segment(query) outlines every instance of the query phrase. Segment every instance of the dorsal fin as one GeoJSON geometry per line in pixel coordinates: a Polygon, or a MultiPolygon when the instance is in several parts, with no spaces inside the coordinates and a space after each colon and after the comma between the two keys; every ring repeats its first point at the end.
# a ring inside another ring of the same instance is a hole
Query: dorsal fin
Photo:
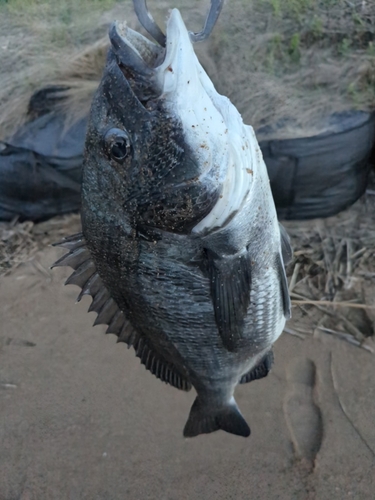
{"type": "Polygon", "coordinates": [[[83,295],[90,295],[93,299],[88,311],[94,311],[98,314],[93,326],[103,324],[108,325],[106,332],[115,334],[118,338],[118,342],[125,342],[129,348],[133,347],[142,364],[159,379],[179,389],[187,391],[191,389],[191,383],[182,375],[176,369],[170,362],[166,361],[160,353],[155,351],[149,341],[142,335],[135,331],[108,291],[97,272],[95,264],[87,247],[82,232],[64,239],[53,246],[60,246],[69,250],[67,254],[60,258],[52,267],[61,266],[68,266],[74,269],[72,275],[66,280],[65,284],[75,284],[82,288],[76,301],[80,301],[83,295]]]}

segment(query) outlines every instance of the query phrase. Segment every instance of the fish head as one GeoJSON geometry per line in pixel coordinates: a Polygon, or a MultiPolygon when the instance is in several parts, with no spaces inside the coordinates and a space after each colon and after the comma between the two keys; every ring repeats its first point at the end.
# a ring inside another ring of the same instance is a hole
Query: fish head
{"type": "Polygon", "coordinates": [[[178,233],[204,232],[225,223],[238,208],[250,188],[251,180],[248,174],[243,180],[243,165],[252,161],[249,144],[251,137],[238,112],[226,97],[219,95],[196,57],[188,32],[178,10],[173,9],[167,23],[165,49],[122,24],[114,23],[109,33],[111,44],[102,80],[92,104],[86,141],[83,171],[83,214],[95,211],[126,221],[133,227],[151,227],[178,233]]]}

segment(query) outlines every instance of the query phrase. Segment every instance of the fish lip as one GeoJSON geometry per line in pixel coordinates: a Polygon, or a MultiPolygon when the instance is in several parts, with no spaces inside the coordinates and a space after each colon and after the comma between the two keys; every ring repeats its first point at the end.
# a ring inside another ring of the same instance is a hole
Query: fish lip
{"type": "Polygon", "coordinates": [[[165,53],[165,49],[127,26],[126,23],[121,23],[116,21],[111,24],[109,31],[109,37],[112,48],[118,59],[124,65],[136,69],[147,76],[151,74],[153,69],[160,64],[164,59],[165,53]]]}
{"type": "Polygon", "coordinates": [[[191,46],[190,37],[178,9],[173,8],[167,21],[166,38],[166,46],[163,47],[130,28],[124,23],[116,21],[110,26],[109,37],[111,44],[111,51],[115,56],[118,65],[131,86],[134,92],[141,100],[145,98],[139,90],[148,87],[148,93],[158,97],[165,91],[165,73],[172,70],[175,62],[179,73],[182,68],[184,73],[189,73],[190,57],[185,65],[177,51],[183,47],[185,53],[195,52],[191,46]]]}
{"type": "Polygon", "coordinates": [[[132,30],[125,23],[113,22],[109,31],[109,37],[111,44],[109,56],[109,61],[114,56],[119,68],[128,82],[134,94],[141,103],[145,104],[151,99],[159,97],[162,91],[155,68],[164,60],[165,54],[165,49],[149,40],[142,35],[132,30]]]}

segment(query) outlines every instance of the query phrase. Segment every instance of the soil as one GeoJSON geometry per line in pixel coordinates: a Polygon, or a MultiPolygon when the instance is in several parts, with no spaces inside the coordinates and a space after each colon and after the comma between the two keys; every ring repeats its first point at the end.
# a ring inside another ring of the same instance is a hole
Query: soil
{"type": "Polygon", "coordinates": [[[104,327],[92,328],[93,314],[87,315],[88,298],[73,306],[79,290],[74,286],[61,286],[70,271],[66,268],[48,269],[64,250],[50,247],[36,254],[34,261],[23,264],[0,279],[1,330],[0,339],[0,499],[5,500],[161,498],[166,499],[210,498],[221,499],[373,499],[375,456],[375,393],[374,388],[375,368],[374,355],[318,330],[303,339],[285,333],[275,344],[275,365],[266,379],[239,387],[236,392],[236,400],[253,431],[248,440],[219,432],[189,440],[182,437],[182,430],[195,395],[181,392],[160,382],[146,371],[134,354],[122,344],[116,345],[114,335],[103,335],[104,327]]]}

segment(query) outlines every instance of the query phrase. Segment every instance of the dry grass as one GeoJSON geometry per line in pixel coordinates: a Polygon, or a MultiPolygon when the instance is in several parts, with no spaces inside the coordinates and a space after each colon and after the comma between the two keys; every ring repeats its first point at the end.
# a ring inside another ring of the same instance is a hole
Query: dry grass
{"type": "MultiPolygon", "coordinates": [[[[243,115],[245,121],[256,128],[288,118],[292,125],[275,134],[279,137],[315,134],[323,129],[322,117],[331,112],[352,109],[375,109],[375,3],[371,1],[321,0],[232,0],[224,7],[219,23],[208,42],[196,46],[198,54],[220,92],[230,97],[243,115]]],[[[112,0],[8,0],[7,4],[0,0],[0,62],[2,69],[0,80],[0,137],[8,137],[24,119],[28,100],[32,92],[47,84],[64,82],[72,87],[70,98],[66,103],[72,114],[85,114],[103,68],[108,25],[114,19],[126,19],[132,27],[138,27],[134,17],[131,0],[116,1],[112,0]]],[[[209,2],[176,0],[172,3],[165,1],[149,3],[155,18],[162,26],[168,9],[173,6],[179,7],[190,30],[199,30],[209,2]]]]}
{"type": "Polygon", "coordinates": [[[77,120],[87,115],[93,95],[97,87],[105,60],[105,55],[108,48],[107,38],[102,37],[99,41],[79,51],[69,58],[62,58],[59,70],[47,66],[43,68],[39,67],[29,68],[27,78],[30,82],[26,92],[22,84],[14,87],[12,78],[7,81],[0,93],[0,104],[3,100],[0,117],[0,136],[8,137],[26,120],[29,100],[32,93],[42,87],[41,82],[52,85],[56,84],[66,86],[69,90],[60,92],[61,96],[66,98],[56,103],[56,109],[60,105],[63,111],[67,111],[67,117],[70,122],[77,120]],[[11,95],[10,99],[5,96],[11,95]]]}
{"type": "Polygon", "coordinates": [[[57,242],[67,235],[79,232],[80,228],[80,216],[76,214],[56,217],[45,222],[35,224],[30,221],[19,223],[17,221],[9,222],[0,222],[0,276],[8,274],[22,264],[28,262],[33,262],[38,251],[44,249],[49,245],[57,242]]]}
{"type": "MultiPolygon", "coordinates": [[[[9,0],[6,4],[0,0],[0,64],[2,69],[0,77],[0,137],[5,138],[10,136],[25,119],[29,98],[33,92],[48,84],[65,83],[72,87],[69,109],[72,116],[77,112],[81,116],[87,112],[92,94],[96,88],[104,65],[107,42],[104,38],[110,23],[117,18],[122,18],[131,11],[131,0],[124,0],[120,3],[113,0],[9,0]]],[[[135,22],[134,15],[128,16],[131,23],[135,22]]]]}
{"type": "Polygon", "coordinates": [[[349,209],[334,217],[301,222],[288,222],[284,223],[291,237],[294,249],[294,258],[287,270],[289,278],[291,296],[295,304],[293,318],[288,327],[294,332],[316,334],[320,331],[326,334],[335,335],[356,345],[363,345],[369,349],[367,338],[374,335],[375,324],[375,199],[370,190],[358,202],[349,209]]]}
{"type": "Polygon", "coordinates": [[[288,118],[294,125],[281,133],[277,131],[277,138],[312,135],[322,130],[322,118],[332,112],[353,109],[375,109],[375,3],[371,1],[309,0],[255,0],[251,2],[236,2],[236,8],[224,8],[220,22],[220,29],[214,31],[207,47],[207,51],[213,62],[211,68],[219,90],[229,97],[242,113],[245,121],[257,128],[288,118]]]}

